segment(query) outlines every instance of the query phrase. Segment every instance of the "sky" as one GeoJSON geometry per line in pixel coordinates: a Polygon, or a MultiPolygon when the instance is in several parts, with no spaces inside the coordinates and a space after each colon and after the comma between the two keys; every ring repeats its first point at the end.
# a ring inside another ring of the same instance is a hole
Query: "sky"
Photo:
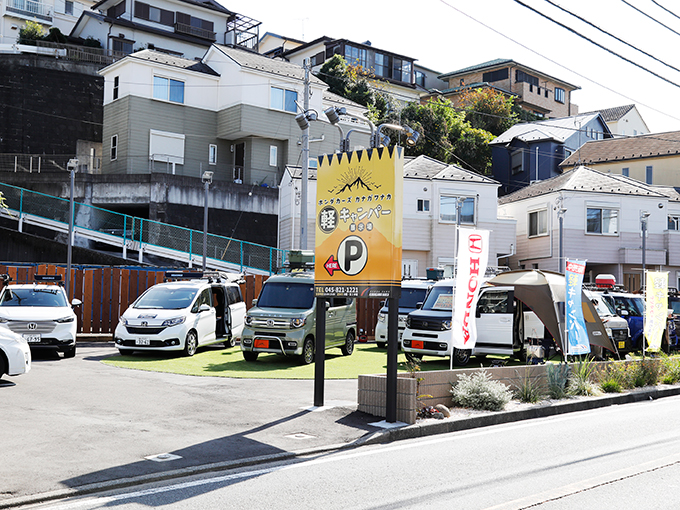
{"type": "Polygon", "coordinates": [[[370,41],[373,47],[411,57],[423,66],[443,74],[499,58],[512,60],[579,87],[572,95],[572,101],[583,112],[634,104],[652,133],[680,130],[680,5],[674,0],[424,0],[414,1],[346,0],[334,3],[317,0],[292,0],[288,2],[265,0],[248,1],[218,0],[228,9],[261,22],[260,36],[268,32],[308,42],[322,36],[347,39],[361,43],[370,41]],[[568,30],[530,9],[534,9],[565,25],[568,30]],[[563,11],[559,7],[577,15],[580,19],[563,11]],[[603,47],[583,39],[581,34],[603,47]]]}

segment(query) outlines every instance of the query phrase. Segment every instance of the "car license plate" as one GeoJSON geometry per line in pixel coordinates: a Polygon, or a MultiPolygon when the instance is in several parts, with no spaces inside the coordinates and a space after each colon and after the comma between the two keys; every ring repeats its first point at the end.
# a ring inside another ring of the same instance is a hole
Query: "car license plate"
{"type": "Polygon", "coordinates": [[[146,346],[150,345],[150,339],[148,338],[139,338],[135,339],[135,345],[142,346],[146,346]]]}
{"type": "Polygon", "coordinates": [[[41,335],[39,334],[27,334],[23,335],[24,339],[29,343],[39,343],[41,340],[41,335]]]}
{"type": "Polygon", "coordinates": [[[269,348],[269,341],[265,339],[256,339],[254,342],[254,347],[257,348],[269,348]]]}
{"type": "Polygon", "coordinates": [[[420,341],[414,340],[410,343],[412,344],[412,348],[418,349],[422,349],[424,348],[423,341],[420,341]]]}
{"type": "Polygon", "coordinates": [[[618,348],[621,349],[625,349],[626,345],[626,342],[624,341],[619,341],[618,344],[618,348]]]}

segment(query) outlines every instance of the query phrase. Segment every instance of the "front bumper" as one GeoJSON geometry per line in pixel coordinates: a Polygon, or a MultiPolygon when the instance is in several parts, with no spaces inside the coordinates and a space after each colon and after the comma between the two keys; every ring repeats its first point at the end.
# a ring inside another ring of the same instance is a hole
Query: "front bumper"
{"type": "Polygon", "coordinates": [[[133,329],[133,333],[129,332],[127,327],[119,323],[115,330],[113,340],[118,349],[141,350],[178,351],[184,349],[184,343],[188,329],[182,327],[182,325],[160,328],[148,328],[146,335],[141,328],[133,329]]]}
{"type": "Polygon", "coordinates": [[[404,352],[412,353],[422,355],[445,357],[450,355],[451,330],[437,331],[414,331],[406,329],[403,334],[401,341],[402,348],[404,352]]]}
{"type": "Polygon", "coordinates": [[[278,329],[274,330],[265,330],[260,328],[254,330],[246,326],[243,330],[240,346],[243,351],[249,351],[261,353],[274,353],[295,356],[302,355],[303,346],[306,335],[305,328],[289,330],[278,329]]]}
{"type": "Polygon", "coordinates": [[[57,323],[53,321],[35,321],[31,322],[23,321],[11,321],[1,326],[23,337],[26,341],[30,349],[49,349],[63,352],[72,349],[76,344],[76,334],[77,326],[75,322],[67,323],[57,323]]]}

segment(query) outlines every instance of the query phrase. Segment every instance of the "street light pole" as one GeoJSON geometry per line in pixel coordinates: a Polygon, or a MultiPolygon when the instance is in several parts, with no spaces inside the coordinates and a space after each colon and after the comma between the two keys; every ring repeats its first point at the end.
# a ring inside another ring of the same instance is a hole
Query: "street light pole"
{"type": "MultiPolygon", "coordinates": [[[[645,295],[646,289],[646,241],[647,223],[650,213],[647,211],[642,211],[640,216],[642,235],[642,280],[641,284],[643,297],[645,295]]],[[[643,360],[645,356],[645,335],[643,334],[641,340],[642,346],[643,360]]],[[[645,328],[647,316],[643,313],[643,332],[645,328]]]]}
{"type": "MultiPolygon", "coordinates": [[[[307,250],[308,210],[308,184],[309,162],[309,121],[306,125],[303,129],[302,140],[302,151],[303,155],[302,168],[302,176],[300,233],[300,250],[307,250]]],[[[309,107],[310,67],[309,59],[305,59],[303,65],[305,75],[304,82],[304,88],[303,109],[304,113],[308,113],[309,107]]]]}
{"type": "Polygon", "coordinates": [[[69,224],[67,250],[67,266],[65,282],[68,299],[71,300],[71,282],[72,260],[72,249],[74,225],[74,188],[75,174],[78,164],[78,159],[71,159],[67,164],[67,168],[70,173],[70,189],[69,212],[69,224]]]}
{"type": "Polygon", "coordinates": [[[204,211],[203,234],[203,246],[202,269],[204,271],[206,270],[207,256],[207,241],[208,219],[208,209],[209,187],[212,181],[213,171],[205,171],[202,175],[202,180],[204,184],[204,211]]]}

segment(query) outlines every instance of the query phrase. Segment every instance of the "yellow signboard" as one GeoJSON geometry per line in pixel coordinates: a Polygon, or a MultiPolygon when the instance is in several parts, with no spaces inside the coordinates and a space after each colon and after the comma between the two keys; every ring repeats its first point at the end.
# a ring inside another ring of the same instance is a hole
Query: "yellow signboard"
{"type": "Polygon", "coordinates": [[[317,192],[315,250],[315,295],[319,297],[350,297],[385,298],[398,296],[400,292],[403,201],[403,148],[398,147],[373,149],[320,156],[317,172],[317,192]]]}

